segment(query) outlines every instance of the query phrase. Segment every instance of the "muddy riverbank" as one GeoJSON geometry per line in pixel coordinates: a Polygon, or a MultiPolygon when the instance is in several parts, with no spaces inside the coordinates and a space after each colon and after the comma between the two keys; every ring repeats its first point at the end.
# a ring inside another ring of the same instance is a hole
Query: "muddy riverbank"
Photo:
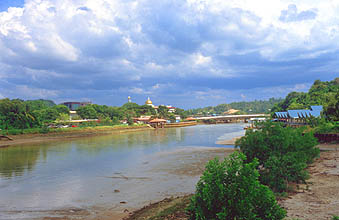
{"type": "Polygon", "coordinates": [[[107,126],[103,127],[92,127],[77,129],[71,128],[67,128],[57,132],[50,132],[46,134],[27,134],[11,135],[7,135],[13,140],[9,140],[4,138],[0,139],[0,148],[5,147],[21,145],[25,145],[38,143],[49,142],[62,141],[79,138],[83,138],[104,135],[108,135],[125,132],[129,132],[146,130],[150,130],[155,129],[149,126],[140,126],[110,127],[107,126]]]}
{"type": "Polygon", "coordinates": [[[281,201],[280,203],[287,211],[287,216],[291,219],[295,219],[306,220],[310,219],[321,220],[331,220],[334,215],[339,216],[339,209],[338,211],[339,203],[339,144],[322,144],[318,146],[321,150],[320,156],[313,164],[309,166],[308,170],[310,174],[310,179],[307,180],[308,185],[298,185],[297,191],[286,199],[281,201]]]}
{"type": "Polygon", "coordinates": [[[235,137],[231,139],[218,141],[217,140],[216,144],[223,145],[235,145],[235,142],[243,136],[237,136],[239,137],[235,137]]]}

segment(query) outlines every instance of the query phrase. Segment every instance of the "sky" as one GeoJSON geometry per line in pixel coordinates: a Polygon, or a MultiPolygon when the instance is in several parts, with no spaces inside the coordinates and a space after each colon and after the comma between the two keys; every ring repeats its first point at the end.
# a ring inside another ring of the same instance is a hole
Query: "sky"
{"type": "Polygon", "coordinates": [[[49,99],[59,103],[67,101],[89,101],[93,103],[120,106],[127,102],[127,97],[131,96],[133,102],[143,104],[149,96],[155,105],[165,104],[187,109],[240,101],[263,100],[273,97],[284,97],[291,91],[306,92],[315,80],[329,81],[339,76],[339,0],[226,0],[39,0],[0,0],[0,98],[41,99],[49,99]]]}

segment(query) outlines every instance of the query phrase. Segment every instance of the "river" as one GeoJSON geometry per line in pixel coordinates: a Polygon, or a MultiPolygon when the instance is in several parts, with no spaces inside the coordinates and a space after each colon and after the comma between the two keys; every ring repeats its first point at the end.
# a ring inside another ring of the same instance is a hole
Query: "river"
{"type": "Polygon", "coordinates": [[[13,146],[0,149],[0,219],[27,219],[40,218],[45,216],[82,215],[92,216],[99,212],[108,210],[117,211],[139,208],[148,203],[159,200],[165,197],[192,193],[206,162],[216,156],[221,157],[225,155],[224,146],[216,144],[216,141],[224,140],[243,135],[245,124],[220,124],[218,125],[200,125],[189,127],[163,129],[131,132],[48,143],[20,146],[13,146]]]}

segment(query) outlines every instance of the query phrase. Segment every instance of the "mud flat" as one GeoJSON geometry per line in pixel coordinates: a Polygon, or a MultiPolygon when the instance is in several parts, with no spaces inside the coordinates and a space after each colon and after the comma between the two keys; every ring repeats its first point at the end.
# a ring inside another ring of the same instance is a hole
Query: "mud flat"
{"type": "Polygon", "coordinates": [[[225,145],[235,145],[235,142],[243,136],[237,136],[239,137],[235,137],[231,139],[227,140],[225,140],[217,141],[216,144],[225,145]]]}
{"type": "Polygon", "coordinates": [[[318,146],[321,150],[320,157],[311,165],[309,166],[308,170],[310,174],[310,179],[307,181],[309,185],[299,185],[296,193],[290,196],[285,200],[281,201],[280,204],[287,210],[287,214],[290,219],[296,218],[301,219],[331,220],[334,215],[339,216],[339,144],[322,144],[318,146]]]}

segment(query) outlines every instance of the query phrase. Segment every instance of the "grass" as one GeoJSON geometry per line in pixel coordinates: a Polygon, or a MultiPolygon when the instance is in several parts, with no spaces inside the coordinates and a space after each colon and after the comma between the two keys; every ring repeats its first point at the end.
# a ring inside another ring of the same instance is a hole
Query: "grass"
{"type": "Polygon", "coordinates": [[[189,218],[188,217],[185,210],[188,205],[189,205],[191,197],[191,195],[186,196],[174,198],[168,198],[156,203],[152,204],[141,209],[135,212],[130,216],[126,219],[129,220],[137,220],[141,219],[154,220],[186,220],[189,218]]]}
{"type": "Polygon", "coordinates": [[[189,203],[189,198],[186,198],[181,201],[177,203],[176,203],[168,208],[165,209],[156,215],[156,216],[149,218],[149,220],[156,220],[171,219],[176,219],[180,217],[187,217],[185,210],[189,203]]]}

